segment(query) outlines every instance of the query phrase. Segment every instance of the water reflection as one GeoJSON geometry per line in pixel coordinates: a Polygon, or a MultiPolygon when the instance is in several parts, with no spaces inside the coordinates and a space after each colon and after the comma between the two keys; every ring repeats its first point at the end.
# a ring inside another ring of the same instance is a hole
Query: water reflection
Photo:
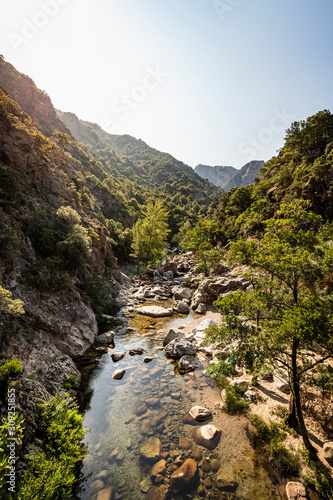
{"type": "MultiPolygon", "coordinates": [[[[184,376],[178,374],[173,363],[165,358],[164,351],[160,349],[165,328],[176,327],[194,319],[192,311],[187,318],[181,317],[165,318],[156,320],[138,315],[130,319],[128,325],[133,331],[129,334],[126,329],[121,329],[115,338],[115,347],[92,359],[87,358],[83,373],[88,371],[89,383],[86,389],[86,410],[84,424],[92,431],[85,437],[91,453],[85,458],[82,472],[85,479],[79,498],[86,500],[97,497],[97,491],[104,490],[115,495],[115,499],[134,500],[145,499],[151,484],[150,476],[152,464],[142,454],[141,446],[150,437],[156,437],[161,443],[161,457],[166,459],[169,472],[180,466],[186,458],[194,456],[200,465],[201,482],[205,485],[207,498],[237,498],[247,500],[266,500],[278,498],[277,489],[250,444],[247,434],[247,420],[221,414],[214,409],[214,402],[219,400],[219,392],[214,382],[199,370],[184,376]],[[211,409],[214,414],[214,424],[222,428],[222,437],[219,446],[212,452],[196,444],[193,435],[193,426],[183,423],[188,411],[195,403],[211,409]],[[111,360],[111,353],[115,351],[126,351],[126,357],[115,363],[111,360]],[[112,373],[119,368],[127,369],[122,380],[112,380],[112,373]],[[127,351],[136,347],[143,347],[148,354],[130,356],[127,351]],[[209,464],[214,458],[220,466],[217,470],[210,469],[209,464]],[[153,357],[152,361],[145,363],[145,356],[153,357]],[[202,464],[207,462],[206,470],[202,464]]],[[[167,478],[161,478],[162,484],[167,483],[167,478]]]]}

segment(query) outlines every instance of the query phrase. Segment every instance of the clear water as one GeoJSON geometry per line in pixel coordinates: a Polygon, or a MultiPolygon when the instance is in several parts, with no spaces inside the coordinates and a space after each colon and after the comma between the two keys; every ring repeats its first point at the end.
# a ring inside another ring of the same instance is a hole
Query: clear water
{"type": "MultiPolygon", "coordinates": [[[[192,312],[187,318],[177,317],[156,320],[138,315],[130,319],[128,326],[138,328],[136,332],[128,334],[125,328],[115,336],[115,347],[99,357],[83,371],[90,371],[87,393],[90,400],[86,410],[84,423],[91,431],[85,437],[90,451],[84,461],[82,472],[84,479],[79,498],[85,500],[93,498],[98,489],[114,486],[116,492],[115,499],[138,500],[148,497],[140,488],[144,480],[149,487],[151,465],[146,464],[140,457],[139,447],[150,436],[158,437],[162,444],[162,452],[166,453],[169,464],[176,463],[177,467],[197,449],[202,451],[203,457],[220,459],[220,467],[218,471],[201,472],[201,484],[207,483],[205,498],[234,498],[246,500],[273,500],[279,498],[277,480],[268,471],[262,457],[253,450],[248,434],[248,421],[243,417],[231,417],[215,409],[214,403],[220,400],[219,390],[211,379],[200,370],[181,376],[172,362],[165,358],[163,350],[159,350],[166,329],[194,320],[192,312]],[[193,426],[184,423],[184,418],[193,405],[201,405],[213,410],[213,423],[222,429],[221,442],[212,452],[196,444],[193,438],[193,426]],[[189,450],[179,449],[179,437],[187,437],[193,444],[189,450]],[[129,356],[128,350],[135,347],[143,347],[148,353],[141,356],[129,356]],[[126,372],[122,380],[112,380],[113,370],[125,367],[126,372]],[[126,355],[121,361],[114,363],[111,358],[112,351],[126,351],[126,355]],[[238,485],[235,491],[227,493],[222,490],[220,485],[232,483],[238,485]],[[154,360],[148,364],[143,361],[146,355],[154,356],[154,360]],[[153,405],[145,403],[148,398],[157,398],[153,405]]],[[[194,489],[191,498],[200,498],[194,489]]],[[[185,494],[176,498],[187,498],[185,494]]]]}

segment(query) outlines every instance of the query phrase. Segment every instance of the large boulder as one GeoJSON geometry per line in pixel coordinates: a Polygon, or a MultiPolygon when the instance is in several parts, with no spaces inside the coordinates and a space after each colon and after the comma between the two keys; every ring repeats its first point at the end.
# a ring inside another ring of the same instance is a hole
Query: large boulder
{"type": "Polygon", "coordinates": [[[196,313],[199,314],[205,314],[207,312],[207,308],[206,304],[200,302],[197,308],[196,309],[196,313]]]}
{"type": "Polygon", "coordinates": [[[198,307],[200,303],[208,304],[211,303],[217,299],[219,295],[227,293],[231,291],[236,291],[240,289],[245,289],[249,284],[246,278],[237,276],[231,277],[222,276],[213,277],[205,278],[200,284],[193,296],[191,306],[194,310],[198,307]]]}
{"type": "Polygon", "coordinates": [[[192,417],[194,419],[198,421],[203,421],[211,418],[212,416],[212,414],[210,410],[204,407],[196,406],[195,406],[190,410],[188,415],[192,417]]]}
{"type": "Polygon", "coordinates": [[[165,347],[165,355],[169,357],[177,359],[183,357],[181,356],[190,355],[194,355],[196,351],[195,352],[195,348],[192,343],[185,340],[183,339],[177,338],[173,340],[165,347]]]}
{"type": "Polygon", "coordinates": [[[201,366],[200,359],[196,356],[188,355],[184,355],[179,359],[178,364],[178,368],[181,373],[188,373],[193,371],[201,366]]]}
{"type": "Polygon", "coordinates": [[[180,338],[184,339],[185,335],[181,330],[171,328],[166,335],[163,340],[163,345],[164,347],[169,344],[172,340],[180,338]]]}
{"type": "Polygon", "coordinates": [[[230,386],[239,388],[245,391],[247,391],[247,390],[249,386],[249,382],[248,380],[240,379],[235,379],[230,382],[230,386]]]}
{"type": "Polygon", "coordinates": [[[306,495],[306,489],[304,485],[302,483],[293,481],[289,481],[286,486],[286,492],[288,500],[306,500],[307,496],[306,495]]]}
{"type": "Polygon", "coordinates": [[[193,293],[193,292],[190,288],[181,286],[182,285],[177,285],[172,288],[172,293],[175,299],[178,300],[189,299],[192,297],[193,293]]]}
{"type": "Polygon", "coordinates": [[[288,379],[288,374],[286,370],[279,368],[273,371],[273,379],[276,386],[280,391],[286,394],[290,394],[290,387],[288,379]]]}
{"type": "Polygon", "coordinates": [[[110,330],[110,331],[100,334],[97,338],[97,342],[103,344],[113,344],[115,333],[114,331],[110,330]]]}
{"type": "Polygon", "coordinates": [[[139,308],[138,308],[134,311],[138,314],[140,314],[152,317],[161,317],[172,316],[173,314],[173,309],[171,308],[164,308],[160,306],[144,306],[139,308]]]}
{"type": "Polygon", "coordinates": [[[200,445],[211,450],[215,448],[219,443],[222,431],[218,428],[211,424],[208,424],[194,429],[193,432],[194,440],[200,445]]]}
{"type": "Polygon", "coordinates": [[[189,305],[184,301],[176,301],[176,302],[173,307],[173,310],[178,313],[183,314],[188,314],[190,310],[189,305]]]}
{"type": "Polygon", "coordinates": [[[170,481],[170,488],[173,493],[177,493],[186,492],[192,488],[195,484],[198,478],[198,470],[196,461],[190,458],[188,458],[182,465],[171,474],[170,481]]]}

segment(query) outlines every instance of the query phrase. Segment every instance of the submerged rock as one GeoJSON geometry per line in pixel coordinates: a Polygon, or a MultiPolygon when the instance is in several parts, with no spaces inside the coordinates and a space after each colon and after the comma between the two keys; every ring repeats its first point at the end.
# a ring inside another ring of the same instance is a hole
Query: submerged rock
{"type": "Polygon", "coordinates": [[[115,488],[113,487],[110,487],[100,490],[97,496],[96,500],[114,500],[115,496],[115,488]]]}
{"type": "Polygon", "coordinates": [[[172,474],[170,478],[170,487],[173,493],[178,493],[182,492],[187,491],[192,488],[195,484],[198,478],[198,473],[197,464],[195,460],[189,458],[176,470],[172,474]]]}
{"type": "Polygon", "coordinates": [[[160,458],[162,446],[161,448],[161,442],[158,438],[154,437],[150,437],[141,445],[140,450],[140,457],[144,460],[150,462],[157,462],[160,458]]]}

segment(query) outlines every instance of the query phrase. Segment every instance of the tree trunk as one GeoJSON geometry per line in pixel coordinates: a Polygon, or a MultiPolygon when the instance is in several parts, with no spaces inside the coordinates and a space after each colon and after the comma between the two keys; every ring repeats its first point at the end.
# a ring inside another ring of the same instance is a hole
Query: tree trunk
{"type": "Polygon", "coordinates": [[[291,392],[291,394],[289,404],[289,412],[285,419],[285,423],[291,428],[296,430],[298,427],[298,422],[296,414],[296,410],[295,399],[293,392],[291,392]]]}
{"type": "Polygon", "coordinates": [[[299,341],[296,339],[293,340],[292,351],[292,399],[294,399],[293,405],[295,406],[297,419],[299,427],[303,440],[305,446],[310,453],[311,460],[317,458],[317,452],[311,443],[308,434],[305,424],[302,410],[301,406],[300,391],[299,380],[297,368],[297,352],[299,341]]]}

